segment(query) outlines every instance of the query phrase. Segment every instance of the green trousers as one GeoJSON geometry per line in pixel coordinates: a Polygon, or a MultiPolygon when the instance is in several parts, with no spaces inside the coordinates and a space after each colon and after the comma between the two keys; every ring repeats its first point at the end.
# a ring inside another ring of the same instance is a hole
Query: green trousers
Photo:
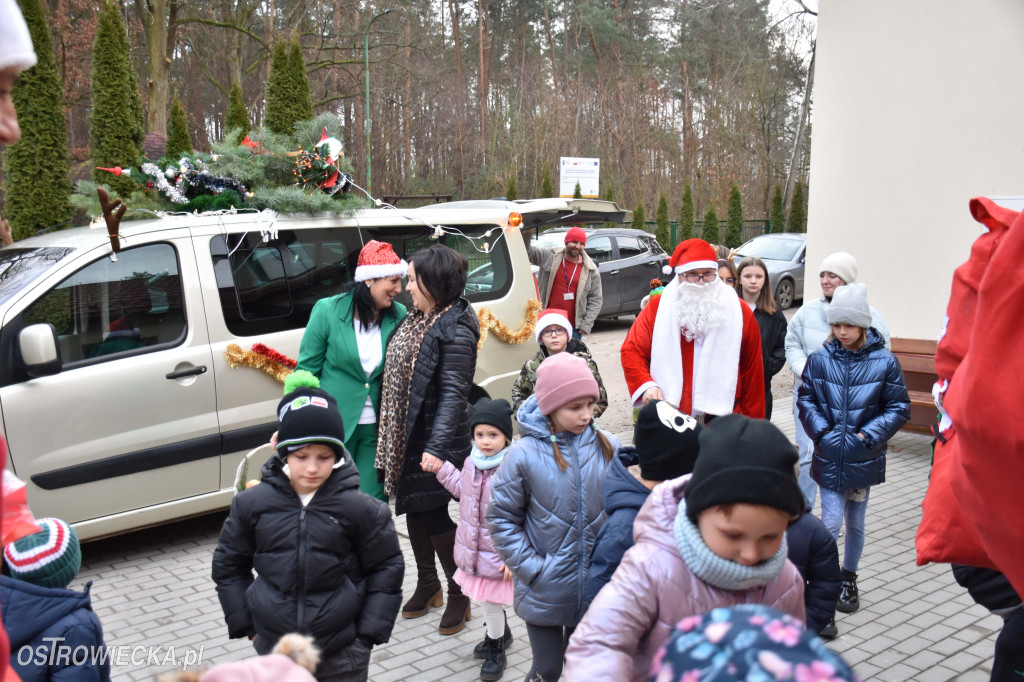
{"type": "Polygon", "coordinates": [[[379,481],[378,472],[374,465],[377,447],[377,424],[357,424],[351,436],[344,444],[353,458],[358,469],[360,480],[360,489],[371,496],[386,502],[388,498],[384,491],[384,483],[379,481]]]}

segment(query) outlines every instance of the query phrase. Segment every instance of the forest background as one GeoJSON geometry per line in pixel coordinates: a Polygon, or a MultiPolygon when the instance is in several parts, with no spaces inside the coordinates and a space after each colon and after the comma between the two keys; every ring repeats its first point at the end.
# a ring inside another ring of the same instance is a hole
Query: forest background
{"type": "MultiPolygon", "coordinates": [[[[279,42],[300,43],[314,111],[335,113],[341,122],[344,151],[354,166],[357,183],[365,185],[367,162],[372,162],[373,194],[453,194],[456,199],[544,196],[557,180],[559,156],[600,157],[602,195],[630,208],[666,203],[674,220],[690,195],[697,217],[714,205],[723,215],[733,186],[739,187],[745,218],[769,218],[774,193],[805,207],[813,72],[814,12],[800,0],[390,0],[371,2],[303,0],[133,0],[117,5],[126,29],[148,133],[167,134],[173,94],[184,106],[192,145],[199,152],[224,135],[229,93],[238,82],[252,126],[263,124],[272,54],[279,42]],[[367,149],[365,109],[368,75],[371,133],[367,149]]],[[[22,3],[40,1],[50,30],[62,93],[72,180],[88,178],[94,165],[90,148],[93,48],[102,0],[18,0],[22,3]]]]}

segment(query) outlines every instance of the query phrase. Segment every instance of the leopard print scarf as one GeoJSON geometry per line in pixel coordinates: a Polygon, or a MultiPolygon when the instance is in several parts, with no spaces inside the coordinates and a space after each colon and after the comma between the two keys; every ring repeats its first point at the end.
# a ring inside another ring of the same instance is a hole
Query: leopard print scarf
{"type": "Polygon", "coordinates": [[[395,496],[403,463],[406,440],[409,399],[415,366],[425,336],[441,315],[451,308],[451,304],[443,309],[436,308],[427,313],[415,309],[408,314],[394,333],[388,345],[385,360],[380,403],[380,414],[375,468],[384,472],[385,493],[390,496],[395,496]]]}

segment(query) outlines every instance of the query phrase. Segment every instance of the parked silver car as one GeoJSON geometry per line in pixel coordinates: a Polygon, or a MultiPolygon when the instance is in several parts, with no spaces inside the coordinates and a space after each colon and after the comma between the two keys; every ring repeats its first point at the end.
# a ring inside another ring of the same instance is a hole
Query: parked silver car
{"type": "Polygon", "coordinates": [[[778,233],[764,235],[753,238],[738,248],[734,253],[734,261],[737,265],[746,257],[758,257],[764,261],[768,269],[769,279],[773,286],[776,303],[780,309],[785,310],[792,306],[795,300],[803,297],[806,244],[806,235],[801,233],[778,233]]]}
{"type": "MultiPolygon", "coordinates": [[[[668,263],[668,256],[652,234],[639,230],[624,228],[608,228],[586,227],[587,240],[585,251],[598,266],[602,281],[603,301],[598,320],[633,314],[640,312],[642,299],[650,293],[650,284],[653,279],[663,280],[667,277],[661,268],[668,263]]],[[[536,239],[536,245],[550,247],[564,244],[566,228],[558,228],[544,231],[536,239]]]]}

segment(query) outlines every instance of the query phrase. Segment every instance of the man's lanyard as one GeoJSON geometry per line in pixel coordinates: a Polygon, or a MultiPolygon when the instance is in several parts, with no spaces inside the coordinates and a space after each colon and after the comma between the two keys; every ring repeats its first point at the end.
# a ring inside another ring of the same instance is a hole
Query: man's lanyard
{"type": "Polygon", "coordinates": [[[574,263],[574,270],[572,276],[568,276],[565,257],[563,255],[563,275],[566,282],[566,286],[567,290],[571,289],[571,282],[575,279],[579,265],[579,263],[574,263]]]}

